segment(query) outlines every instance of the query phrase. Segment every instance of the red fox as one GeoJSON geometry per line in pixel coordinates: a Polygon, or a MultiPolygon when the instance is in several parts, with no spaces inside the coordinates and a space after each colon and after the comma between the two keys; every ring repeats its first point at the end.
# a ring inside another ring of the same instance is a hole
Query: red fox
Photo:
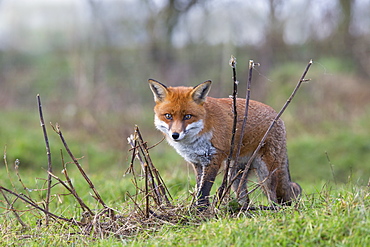
{"type": "MultiPolygon", "coordinates": [[[[155,115],[155,125],[157,129],[164,133],[169,144],[188,162],[192,164],[196,173],[197,195],[196,206],[201,207],[209,207],[209,197],[211,188],[222,164],[228,157],[231,146],[232,127],[233,123],[232,98],[213,98],[207,96],[210,90],[211,84],[210,79],[194,87],[168,87],[153,79],[149,79],[149,85],[154,95],[155,105],[154,109],[155,115]]],[[[256,169],[259,180],[266,195],[270,202],[288,205],[301,194],[301,188],[298,184],[291,181],[286,146],[286,133],[283,121],[279,119],[273,127],[261,149],[251,165],[251,169],[256,169]]],[[[234,157],[231,163],[233,167],[231,176],[236,175],[239,170],[243,170],[249,158],[257,147],[260,141],[277,113],[269,106],[256,101],[250,100],[249,105],[247,123],[243,137],[241,150],[237,165],[234,157]]],[[[241,113],[245,112],[245,99],[237,98],[237,111],[241,113]]],[[[243,183],[239,201],[245,204],[250,202],[245,200],[247,188],[243,183]]],[[[235,138],[235,144],[239,142],[242,119],[240,116],[237,123],[237,130],[235,138]]],[[[232,185],[233,189],[237,189],[242,175],[240,174],[232,185]]]]}

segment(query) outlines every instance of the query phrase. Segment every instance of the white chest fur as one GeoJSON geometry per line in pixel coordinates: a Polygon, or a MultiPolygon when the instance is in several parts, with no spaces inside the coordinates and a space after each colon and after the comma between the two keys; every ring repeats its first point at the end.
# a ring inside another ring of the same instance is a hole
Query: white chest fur
{"type": "Polygon", "coordinates": [[[195,136],[193,138],[187,139],[180,141],[175,141],[168,137],[167,140],[171,146],[173,146],[176,150],[185,160],[194,164],[199,164],[205,166],[209,164],[213,155],[216,153],[216,149],[211,144],[212,133],[210,132],[204,134],[195,136]]]}
{"type": "Polygon", "coordinates": [[[190,124],[180,134],[181,139],[174,140],[171,136],[172,132],[169,128],[168,124],[162,121],[155,115],[155,126],[166,135],[168,143],[175,148],[175,149],[185,160],[194,164],[198,164],[204,166],[208,165],[210,162],[212,157],[216,152],[216,150],[211,143],[212,133],[211,131],[203,134],[198,134],[204,129],[204,124],[202,120],[197,121],[190,124]]]}

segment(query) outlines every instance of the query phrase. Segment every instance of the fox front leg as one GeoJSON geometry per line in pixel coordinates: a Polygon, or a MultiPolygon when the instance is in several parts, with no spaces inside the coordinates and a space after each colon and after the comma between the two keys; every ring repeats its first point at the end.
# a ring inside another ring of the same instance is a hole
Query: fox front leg
{"type": "Polygon", "coordinates": [[[206,209],[209,205],[209,198],[210,192],[216,177],[219,169],[219,165],[216,164],[212,162],[213,163],[211,163],[207,165],[203,165],[195,164],[194,167],[196,172],[197,182],[197,200],[195,204],[198,209],[202,210],[206,209]]]}

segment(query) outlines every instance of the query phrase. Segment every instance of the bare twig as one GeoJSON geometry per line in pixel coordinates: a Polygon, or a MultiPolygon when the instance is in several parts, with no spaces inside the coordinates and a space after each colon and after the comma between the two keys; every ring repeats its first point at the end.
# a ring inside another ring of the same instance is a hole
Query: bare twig
{"type": "MultiPolygon", "coordinates": [[[[159,190],[160,193],[159,194],[163,196],[167,204],[170,204],[170,201],[167,195],[172,199],[168,189],[165,184],[158,171],[154,165],[149,154],[148,148],[149,149],[144,141],[137,125],[137,131],[138,137],[140,141],[140,144],[143,148],[143,152],[149,166],[151,175],[154,177],[158,185],[158,189],[156,188],[154,189],[159,190]]],[[[160,202],[162,201],[161,199],[160,202]]]]}
{"type": "Polygon", "coordinates": [[[60,127],[57,123],[54,127],[51,123],[51,125],[53,129],[59,136],[67,152],[79,170],[82,175],[89,185],[89,186],[93,191],[95,195],[95,197],[94,197],[103,207],[107,207],[100,195],[96,189],[94,185],[90,179],[87,175],[82,167],[72,153],[68,146],[60,129],[60,127]]]}
{"type": "MultiPolygon", "coordinates": [[[[52,173],[52,169],[51,154],[49,142],[45,125],[43,116],[42,107],[40,96],[41,95],[37,94],[38,108],[39,109],[40,123],[41,126],[43,131],[46,148],[47,157],[48,163],[48,169],[47,188],[47,193],[45,203],[45,207],[46,211],[49,211],[49,207],[51,191],[51,182],[52,184],[50,173],[52,173]]],[[[49,223],[49,215],[47,214],[45,216],[45,220],[47,226],[49,223]]]]}
{"type": "Polygon", "coordinates": [[[61,157],[62,161],[63,168],[62,172],[66,178],[67,184],[66,184],[58,177],[53,174],[49,174],[61,183],[67,190],[71,192],[71,193],[76,199],[80,205],[82,209],[86,210],[91,214],[89,215],[94,215],[94,214],[91,209],[87,206],[79,196],[76,189],[75,189],[71,180],[68,174],[68,169],[67,171],[66,165],[64,161],[64,156],[62,150],[60,150],[61,157]]]}
{"type": "Polygon", "coordinates": [[[132,135],[131,136],[127,138],[129,144],[131,145],[132,149],[129,150],[133,152],[132,153],[131,160],[129,168],[126,170],[125,174],[132,173],[133,177],[133,182],[136,188],[138,188],[137,183],[138,185],[137,181],[134,167],[134,163],[135,157],[139,159],[140,163],[142,163],[141,157],[137,150],[137,142],[136,138],[132,135]]]}
{"type": "Polygon", "coordinates": [[[14,163],[14,167],[16,174],[18,178],[19,183],[21,184],[24,190],[27,194],[30,199],[31,197],[29,193],[29,190],[25,185],[22,180],[20,175],[19,170],[20,161],[17,158],[14,163]]]}
{"type": "Polygon", "coordinates": [[[235,163],[237,163],[240,154],[243,141],[243,138],[246,126],[248,115],[249,107],[251,82],[252,78],[252,72],[255,65],[252,59],[249,62],[249,75],[247,83],[246,97],[245,108],[245,113],[244,113],[242,126],[239,140],[237,152],[235,160],[235,163]]]}
{"type": "Polygon", "coordinates": [[[148,166],[147,162],[144,162],[144,166],[145,182],[145,197],[146,203],[145,212],[146,218],[149,218],[150,209],[149,206],[149,177],[148,166]]]}
{"type": "Polygon", "coordinates": [[[6,169],[8,177],[9,180],[11,184],[13,189],[16,191],[16,189],[13,181],[11,176],[10,176],[8,164],[7,159],[6,145],[4,148],[4,154],[3,159],[4,157],[4,162],[6,169]]]}
{"type": "Polygon", "coordinates": [[[233,154],[235,143],[235,138],[237,123],[237,101],[236,103],[237,98],[237,94],[238,82],[236,76],[236,58],[232,55],[230,61],[229,59],[229,64],[232,68],[233,74],[233,93],[232,97],[233,107],[233,117],[234,115],[233,121],[232,132],[231,143],[228,158],[227,157],[225,172],[221,186],[218,188],[216,201],[217,199],[216,205],[218,205],[222,202],[221,198],[223,198],[225,193],[225,188],[227,187],[228,181],[228,176],[230,168],[230,164],[233,156],[233,154]]]}
{"type": "MultiPolygon", "coordinates": [[[[134,174],[135,168],[134,170],[133,163],[135,156],[139,161],[141,165],[142,171],[144,172],[145,178],[145,203],[145,217],[148,218],[149,216],[150,209],[149,208],[149,187],[148,182],[149,178],[148,167],[147,162],[143,159],[142,154],[142,148],[139,143],[139,145],[137,145],[138,143],[137,126],[135,126],[135,130],[134,135],[132,135],[128,138],[127,139],[132,148],[133,152],[131,162],[131,164],[128,172],[130,171],[134,174]]],[[[134,176],[134,180],[136,188],[138,189],[136,178],[136,176],[134,176]]]]}
{"type": "MultiPolygon", "coordinates": [[[[161,203],[161,191],[158,190],[158,186],[156,184],[154,176],[151,168],[150,165],[152,163],[147,149],[147,146],[143,139],[139,130],[138,126],[135,126],[135,134],[137,137],[139,146],[138,146],[140,151],[143,155],[144,159],[144,167],[145,181],[146,197],[148,200],[149,192],[149,179],[150,179],[152,190],[153,191],[155,196],[153,196],[154,199],[159,206],[161,203]]],[[[148,205],[147,209],[148,211],[147,212],[149,213],[149,202],[147,199],[147,205],[148,205]]]]}
{"type": "Polygon", "coordinates": [[[165,136],[163,136],[161,140],[153,145],[149,147],[147,147],[147,150],[151,149],[155,147],[165,140],[165,136]]]}
{"type": "MultiPolygon", "coordinates": [[[[255,64],[252,59],[249,62],[249,75],[247,83],[246,100],[245,105],[245,109],[241,131],[237,148],[237,152],[235,158],[235,164],[237,164],[240,155],[242,143],[248,116],[249,104],[250,96],[250,92],[252,76],[252,72],[255,65],[255,64]]],[[[234,181],[229,181],[229,185],[224,192],[220,197],[220,204],[223,200],[223,199],[230,191],[231,186],[230,186],[233,182],[234,181]]],[[[226,176],[231,180],[227,170],[227,174],[225,171],[225,176],[226,176]]],[[[234,167],[232,167],[228,169],[237,169],[234,167]]],[[[231,174],[235,174],[232,171],[231,174]]],[[[239,171],[237,175],[241,174],[239,173],[239,171]]],[[[239,197],[239,195],[236,196],[239,197]]]]}
{"type": "MultiPolygon", "coordinates": [[[[245,111],[243,118],[243,121],[241,130],[240,137],[238,145],[237,154],[235,159],[235,163],[238,164],[238,161],[240,154],[243,141],[244,134],[246,126],[248,115],[249,110],[250,92],[252,77],[252,75],[253,69],[255,65],[252,59],[249,62],[249,74],[248,78],[246,94],[245,111]]],[[[236,194],[237,198],[239,197],[239,194],[236,194]]],[[[251,193],[246,193],[249,194],[251,193]]]]}
{"type": "MultiPolygon", "coordinates": [[[[242,198],[247,197],[251,194],[256,190],[262,186],[267,180],[271,178],[271,177],[277,170],[277,168],[275,169],[271,172],[268,175],[268,176],[261,181],[259,181],[253,189],[249,191],[242,197],[239,199],[244,199],[242,198]]],[[[248,205],[243,205],[242,210],[248,210],[250,207],[249,203],[248,205]]],[[[276,208],[276,206],[272,206],[275,208],[276,208]]]]}
{"type": "Polygon", "coordinates": [[[138,210],[146,217],[148,216],[145,214],[144,213],[140,206],[137,204],[136,200],[134,200],[134,199],[129,193],[128,191],[126,194],[132,201],[135,205],[138,210]]]}
{"type": "Polygon", "coordinates": [[[27,198],[22,195],[12,191],[2,186],[0,186],[0,190],[3,191],[5,191],[15,196],[23,201],[27,203],[33,207],[56,219],[58,219],[78,225],[78,224],[75,220],[71,219],[68,219],[54,214],[38,206],[38,205],[31,201],[27,198]]]}
{"type": "MultiPolygon", "coordinates": [[[[3,191],[1,189],[1,194],[2,194],[6,202],[8,203],[10,210],[12,210],[12,211],[14,215],[22,226],[24,227],[28,227],[27,226],[22,220],[19,216],[17,212],[15,211],[13,207],[13,203],[11,203],[3,191]]],[[[10,183],[11,183],[14,190],[15,190],[15,187],[12,179],[11,178],[9,173],[8,162],[6,158],[6,147],[5,145],[4,152],[4,162],[10,183]]]]}
{"type": "MultiPolygon", "coordinates": [[[[133,151],[130,168],[129,167],[128,172],[132,172],[134,174],[133,162],[135,157],[140,161],[141,167],[144,173],[145,177],[145,199],[146,205],[145,214],[148,218],[150,213],[149,204],[149,196],[152,196],[157,205],[160,206],[162,205],[163,201],[168,205],[170,205],[170,201],[168,197],[172,198],[165,184],[158,171],[154,165],[150,157],[148,149],[147,144],[143,139],[138,126],[135,126],[135,130],[134,135],[131,135],[128,139],[128,143],[132,146],[131,150],[133,151]],[[151,191],[154,194],[150,194],[151,191]]],[[[135,177],[135,184],[137,184],[135,177]]]]}
{"type": "Polygon", "coordinates": [[[240,192],[242,186],[245,181],[248,171],[251,165],[251,164],[256,157],[258,153],[258,152],[263,145],[269,133],[277,121],[281,116],[284,112],[292,100],[298,90],[303,82],[309,81],[311,79],[305,79],[305,77],[308,71],[312,64],[312,59],[311,59],[305,69],[300,79],[297,84],[292,93],[282,108],[276,116],[272,121],[269,127],[265,133],[259,144],[248,161],[248,162],[245,168],[237,190],[237,195],[241,193],[240,192]]]}
{"type": "Polygon", "coordinates": [[[1,192],[5,200],[9,206],[9,210],[11,210],[16,218],[17,218],[18,221],[24,228],[28,226],[22,221],[22,220],[15,209],[14,209],[13,205],[9,200],[3,190],[1,190],[1,192]]]}
{"type": "MultiPolygon", "coordinates": [[[[55,179],[67,189],[76,199],[80,205],[83,210],[87,210],[90,214],[90,215],[94,215],[94,214],[90,208],[84,203],[82,199],[78,196],[77,191],[73,188],[75,187],[70,187],[63,181],[58,177],[55,175],[51,173],[48,174],[53,177],[55,179]]],[[[70,182],[69,178],[68,181],[70,182]]],[[[64,173],[65,169],[63,172],[64,173]]]]}
{"type": "Polygon", "coordinates": [[[328,154],[325,150],[326,157],[329,163],[331,170],[333,178],[335,184],[337,184],[335,176],[333,164],[332,164],[328,154]]]}

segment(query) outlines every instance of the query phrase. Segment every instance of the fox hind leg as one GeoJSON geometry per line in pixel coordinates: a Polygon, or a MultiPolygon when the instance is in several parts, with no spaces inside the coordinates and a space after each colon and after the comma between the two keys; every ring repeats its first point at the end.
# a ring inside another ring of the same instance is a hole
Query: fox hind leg
{"type": "Polygon", "coordinates": [[[229,176],[230,179],[235,179],[232,184],[232,188],[234,192],[237,192],[239,185],[241,186],[240,193],[238,196],[238,203],[242,205],[243,209],[248,207],[250,202],[248,194],[247,181],[248,175],[250,171],[251,170],[247,171],[247,175],[245,179],[242,184],[240,185],[241,180],[244,170],[246,164],[245,163],[241,163],[235,164],[235,162],[232,162],[230,167],[229,176]]]}
{"type": "Polygon", "coordinates": [[[263,190],[269,201],[274,203],[278,203],[276,192],[276,176],[273,176],[275,175],[270,173],[275,173],[276,171],[268,169],[269,168],[266,163],[264,159],[260,157],[256,157],[254,161],[253,162],[253,168],[256,168],[259,181],[260,184],[263,190]]]}
{"type": "Polygon", "coordinates": [[[296,199],[300,196],[301,192],[301,187],[296,183],[292,182],[290,177],[288,161],[286,153],[277,157],[274,156],[275,152],[264,152],[261,156],[256,158],[255,162],[257,163],[257,171],[259,179],[262,184],[262,187],[269,200],[274,203],[277,203],[281,205],[290,205],[292,201],[296,199]]]}

